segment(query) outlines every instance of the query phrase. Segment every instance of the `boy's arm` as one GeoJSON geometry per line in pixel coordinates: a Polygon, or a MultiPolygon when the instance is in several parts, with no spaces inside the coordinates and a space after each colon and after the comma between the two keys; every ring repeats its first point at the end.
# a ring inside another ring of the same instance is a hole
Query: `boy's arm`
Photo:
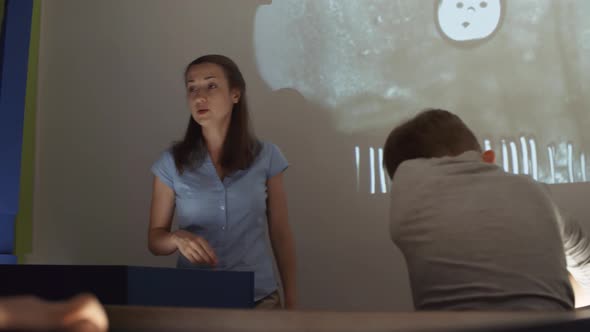
{"type": "MultiPolygon", "coordinates": [[[[558,207],[552,199],[553,204],[562,241],[569,274],[569,279],[574,293],[575,301],[575,307],[577,308],[590,305],[590,240],[578,222],[571,216],[558,207]]],[[[543,187],[550,196],[550,191],[548,186],[544,185],[543,187]]]]}
{"type": "Polygon", "coordinates": [[[574,293],[575,301],[575,307],[578,308],[588,306],[590,305],[590,289],[582,287],[577,281],[570,273],[569,275],[569,279],[574,293]]]}
{"type": "Polygon", "coordinates": [[[576,308],[582,307],[590,305],[590,240],[578,222],[573,218],[558,210],[558,214],[559,226],[563,244],[567,264],[567,268],[569,272],[569,278],[574,294],[576,308]]]}
{"type": "Polygon", "coordinates": [[[585,289],[590,294],[590,239],[584,231],[579,223],[570,215],[565,211],[559,208],[552,198],[551,190],[547,184],[540,184],[541,187],[549,197],[554,209],[560,234],[562,241],[567,264],[567,268],[570,273],[570,280],[574,279],[576,283],[571,285],[580,289],[585,289]]]}
{"type": "Polygon", "coordinates": [[[590,239],[576,220],[570,216],[563,214],[563,212],[559,211],[559,225],[568,269],[578,283],[584,288],[590,289],[590,239]]]}

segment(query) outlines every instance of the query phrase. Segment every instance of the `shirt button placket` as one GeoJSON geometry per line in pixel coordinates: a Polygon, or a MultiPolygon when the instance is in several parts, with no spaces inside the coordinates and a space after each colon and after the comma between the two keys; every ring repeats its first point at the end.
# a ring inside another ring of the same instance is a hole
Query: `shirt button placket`
{"type": "Polygon", "coordinates": [[[221,201],[220,202],[220,207],[221,213],[223,218],[221,219],[223,220],[222,229],[224,232],[227,228],[227,219],[226,200],[226,190],[224,189],[223,193],[223,197],[221,201]]]}

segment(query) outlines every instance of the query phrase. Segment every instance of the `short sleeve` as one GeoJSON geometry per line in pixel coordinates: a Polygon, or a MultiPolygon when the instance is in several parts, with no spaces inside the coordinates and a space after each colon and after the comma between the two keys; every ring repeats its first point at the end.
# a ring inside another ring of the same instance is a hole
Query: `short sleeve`
{"type": "Polygon", "coordinates": [[[267,180],[282,172],[287,169],[289,165],[286,159],[280,150],[276,145],[272,144],[268,144],[270,152],[269,151],[270,157],[269,168],[267,174],[267,180]]]}
{"type": "Polygon", "coordinates": [[[152,165],[151,169],[152,173],[156,176],[165,184],[172,189],[174,189],[173,183],[174,181],[174,174],[176,173],[176,169],[173,157],[171,152],[168,150],[161,154],[160,158],[152,165]]]}

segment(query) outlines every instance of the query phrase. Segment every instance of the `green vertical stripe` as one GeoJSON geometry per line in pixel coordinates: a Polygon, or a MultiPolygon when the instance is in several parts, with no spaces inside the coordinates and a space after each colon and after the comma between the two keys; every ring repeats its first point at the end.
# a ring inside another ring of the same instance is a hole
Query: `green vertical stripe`
{"type": "Polygon", "coordinates": [[[4,18],[5,6],[5,0],[0,0],[0,31],[1,33],[1,29],[4,18]]]}
{"type": "Polygon", "coordinates": [[[18,257],[19,264],[24,262],[24,255],[31,252],[32,248],[32,227],[34,179],[34,173],[36,109],[37,85],[38,61],[40,26],[40,15],[41,5],[40,0],[34,0],[33,5],[33,10],[31,22],[31,33],[29,47],[28,69],[23,129],[23,134],[20,183],[19,204],[19,210],[16,219],[15,253],[18,257]]]}

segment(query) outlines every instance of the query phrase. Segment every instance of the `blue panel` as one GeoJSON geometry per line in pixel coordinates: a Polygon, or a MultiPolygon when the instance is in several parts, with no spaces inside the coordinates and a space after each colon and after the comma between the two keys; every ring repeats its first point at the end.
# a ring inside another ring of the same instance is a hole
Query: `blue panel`
{"type": "Polygon", "coordinates": [[[207,271],[187,269],[144,267],[73,265],[22,265],[0,265],[0,297],[27,294],[32,294],[50,300],[62,300],[83,292],[93,293],[104,305],[169,306],[231,308],[252,308],[254,304],[254,272],[207,271]]]}
{"type": "Polygon", "coordinates": [[[14,250],[14,246],[15,224],[16,216],[13,214],[8,214],[0,213],[0,254],[12,254],[14,250]]]}
{"type": "Polygon", "coordinates": [[[0,213],[16,214],[18,210],[19,189],[23,123],[24,117],[28,60],[29,42],[30,38],[33,0],[6,0],[5,23],[3,28],[4,39],[1,73],[0,100],[0,213]]]}
{"type": "Polygon", "coordinates": [[[13,255],[4,255],[0,254],[0,265],[13,265],[17,264],[17,257],[13,255]]]}
{"type": "Polygon", "coordinates": [[[249,308],[254,307],[254,272],[207,271],[192,269],[168,269],[148,267],[130,267],[128,276],[128,304],[132,305],[153,306],[196,307],[235,308],[249,308]]]}

